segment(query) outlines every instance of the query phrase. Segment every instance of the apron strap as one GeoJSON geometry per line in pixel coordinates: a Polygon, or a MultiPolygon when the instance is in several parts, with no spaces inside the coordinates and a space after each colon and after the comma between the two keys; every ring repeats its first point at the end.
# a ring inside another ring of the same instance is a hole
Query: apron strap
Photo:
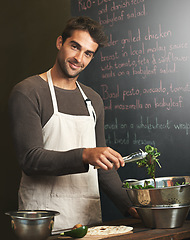
{"type": "Polygon", "coordinates": [[[77,81],[76,82],[76,83],[83,97],[87,107],[89,113],[92,118],[93,116],[95,123],[96,121],[96,114],[92,105],[92,103],[90,99],[88,98],[87,97],[77,81]]]}
{"type": "Polygon", "coordinates": [[[50,91],[52,98],[54,113],[58,113],[58,109],[56,97],[55,93],[55,89],[54,88],[52,79],[51,74],[51,70],[52,69],[48,70],[47,74],[48,82],[50,90],[50,91]]]}
{"type": "MultiPolygon", "coordinates": [[[[51,75],[51,69],[49,69],[47,73],[48,82],[50,90],[50,91],[52,98],[54,113],[58,113],[58,108],[55,92],[51,75]]],[[[76,83],[83,97],[85,102],[90,116],[93,117],[95,122],[96,122],[96,114],[93,107],[90,99],[88,99],[84,92],[77,81],[76,82],[76,83]]]]}

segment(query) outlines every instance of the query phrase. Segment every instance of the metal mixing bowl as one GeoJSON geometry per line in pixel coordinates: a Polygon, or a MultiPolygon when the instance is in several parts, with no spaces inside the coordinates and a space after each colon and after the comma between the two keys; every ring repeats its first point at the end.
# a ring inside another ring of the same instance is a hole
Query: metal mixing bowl
{"type": "Polygon", "coordinates": [[[54,220],[54,216],[59,215],[59,212],[46,210],[36,210],[32,211],[28,210],[22,210],[20,211],[13,211],[5,213],[5,214],[10,216],[12,220],[11,219],[11,224],[14,231],[20,240],[45,240],[50,236],[53,226],[54,220]]]}
{"type": "Polygon", "coordinates": [[[138,181],[138,180],[134,181],[126,180],[123,183],[123,187],[127,192],[130,199],[134,207],[152,207],[175,206],[179,206],[190,205],[190,185],[187,183],[190,183],[190,176],[177,176],[173,177],[160,177],[155,179],[156,183],[156,188],[142,189],[133,189],[124,187],[126,181],[129,181],[130,188],[133,185],[140,185],[144,186],[145,181],[151,182],[149,184],[154,186],[154,182],[153,179],[146,179],[138,181]],[[176,183],[181,184],[177,186],[176,187],[176,183]]]}
{"type": "Polygon", "coordinates": [[[177,207],[149,207],[151,208],[145,207],[136,207],[137,211],[145,226],[151,228],[174,228],[181,227],[183,224],[186,218],[189,211],[189,208],[190,206],[179,206],[177,207]]]}

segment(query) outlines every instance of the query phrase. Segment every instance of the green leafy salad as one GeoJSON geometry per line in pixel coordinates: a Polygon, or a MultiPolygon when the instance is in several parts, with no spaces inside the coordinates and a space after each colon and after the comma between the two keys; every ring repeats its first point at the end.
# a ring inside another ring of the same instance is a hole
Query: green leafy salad
{"type": "Polygon", "coordinates": [[[138,189],[145,189],[154,188],[154,186],[150,185],[150,182],[149,181],[145,181],[144,184],[144,186],[140,185],[132,185],[130,186],[128,182],[125,183],[125,187],[127,188],[138,189]]]}
{"type": "Polygon", "coordinates": [[[138,168],[139,167],[145,167],[147,168],[147,172],[149,176],[155,180],[156,165],[157,163],[160,168],[161,168],[161,166],[158,159],[157,159],[160,155],[160,154],[157,150],[157,148],[155,148],[150,145],[146,145],[145,148],[145,152],[147,152],[148,153],[145,158],[144,158],[141,160],[137,161],[138,168]]]}
{"type": "MultiPolygon", "coordinates": [[[[152,178],[154,182],[154,186],[150,185],[150,181],[144,181],[144,186],[140,185],[130,185],[129,182],[125,182],[124,185],[125,188],[136,189],[143,189],[156,188],[155,174],[156,170],[156,165],[157,165],[161,168],[158,158],[160,155],[160,154],[157,149],[158,148],[155,148],[150,145],[146,145],[145,148],[145,152],[148,154],[143,159],[139,160],[136,162],[139,168],[140,167],[146,167],[148,175],[152,178]]],[[[174,186],[185,185],[189,185],[190,183],[188,182],[184,183],[186,182],[180,183],[176,182],[174,186]]]]}
{"type": "MultiPolygon", "coordinates": [[[[146,145],[145,148],[145,152],[147,153],[146,157],[141,160],[139,160],[136,162],[139,168],[140,167],[145,167],[147,168],[147,172],[150,177],[154,180],[154,186],[151,185],[150,186],[148,181],[145,181],[144,186],[140,185],[132,185],[131,187],[134,189],[143,189],[152,188],[156,187],[155,179],[156,165],[158,165],[161,169],[161,166],[159,162],[158,158],[160,155],[160,154],[157,150],[157,148],[155,148],[150,145],[146,145]]],[[[126,188],[130,188],[128,181],[127,183],[126,181],[125,186],[126,188]]]]}

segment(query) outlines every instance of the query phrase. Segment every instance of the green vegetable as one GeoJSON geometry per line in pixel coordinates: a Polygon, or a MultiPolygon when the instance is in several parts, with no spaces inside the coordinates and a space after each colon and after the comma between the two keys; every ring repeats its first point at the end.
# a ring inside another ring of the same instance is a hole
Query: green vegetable
{"type": "Polygon", "coordinates": [[[124,187],[126,188],[130,188],[129,182],[125,182],[124,187]]]}
{"type": "Polygon", "coordinates": [[[154,186],[148,184],[151,182],[145,181],[144,184],[144,186],[140,185],[131,185],[130,187],[129,182],[125,182],[124,188],[125,186],[125,188],[140,189],[145,189],[154,188],[154,186]]]}
{"type": "Polygon", "coordinates": [[[132,189],[142,189],[142,185],[132,185],[132,189]]]}
{"type": "Polygon", "coordinates": [[[130,186],[130,185],[127,181],[124,186],[124,187],[129,188],[137,189],[141,189],[156,188],[155,176],[156,168],[156,163],[161,169],[161,166],[159,162],[158,158],[160,155],[160,154],[157,150],[157,148],[155,148],[150,145],[146,145],[145,148],[145,152],[148,153],[145,158],[141,159],[143,160],[139,160],[135,163],[137,163],[138,167],[145,167],[147,168],[147,172],[150,177],[153,178],[154,182],[154,186],[151,185],[150,186],[148,181],[145,181],[144,186],[140,185],[134,185],[130,186]]]}
{"type": "Polygon", "coordinates": [[[181,184],[177,182],[176,182],[174,186],[185,185],[189,185],[189,182],[185,182],[187,183],[183,182],[181,184]]]}
{"type": "Polygon", "coordinates": [[[83,227],[76,228],[69,231],[64,231],[66,232],[60,233],[61,236],[65,235],[63,236],[69,236],[73,238],[82,238],[87,234],[88,228],[87,226],[81,226],[83,227]]]}
{"type": "Polygon", "coordinates": [[[150,185],[144,186],[144,187],[141,185],[132,185],[132,189],[145,189],[154,188],[154,186],[150,185]]]}
{"type": "MultiPolygon", "coordinates": [[[[153,178],[154,182],[155,183],[155,177],[156,165],[157,163],[160,168],[161,168],[161,166],[159,162],[158,158],[160,155],[160,154],[157,150],[157,148],[155,148],[150,145],[146,145],[145,148],[145,152],[147,152],[148,153],[145,158],[144,158],[141,160],[137,161],[137,162],[138,167],[145,167],[147,168],[147,172],[150,177],[153,178]]],[[[153,185],[157,186],[156,185],[156,184],[153,185]]]]}

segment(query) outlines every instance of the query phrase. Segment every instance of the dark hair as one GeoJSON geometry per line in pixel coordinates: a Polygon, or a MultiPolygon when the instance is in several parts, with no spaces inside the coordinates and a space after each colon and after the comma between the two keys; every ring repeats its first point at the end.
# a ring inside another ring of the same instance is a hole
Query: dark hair
{"type": "Polygon", "coordinates": [[[99,46],[98,48],[101,47],[106,46],[108,41],[108,39],[103,30],[102,26],[96,21],[86,16],[82,16],[78,17],[74,17],[68,20],[68,21],[64,30],[62,34],[63,44],[67,38],[71,37],[72,34],[74,30],[82,30],[88,32],[92,38],[99,46]]]}

